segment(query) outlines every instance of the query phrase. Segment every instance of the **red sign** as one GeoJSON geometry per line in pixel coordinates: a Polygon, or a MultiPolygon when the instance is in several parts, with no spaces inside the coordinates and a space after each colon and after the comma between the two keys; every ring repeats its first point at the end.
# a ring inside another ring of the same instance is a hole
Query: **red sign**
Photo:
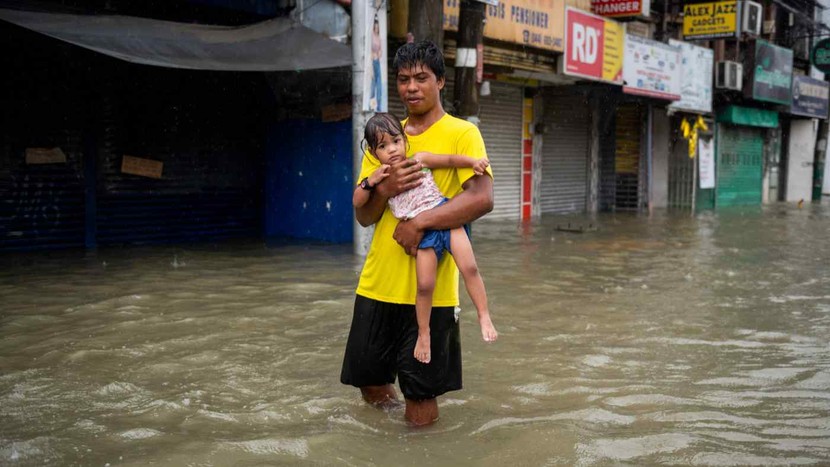
{"type": "Polygon", "coordinates": [[[617,23],[589,13],[568,7],[566,11],[566,41],[564,67],[565,74],[598,80],[621,83],[623,27],[617,23]]]}
{"type": "Polygon", "coordinates": [[[650,0],[591,0],[592,12],[604,16],[613,17],[649,16],[650,0]]]}

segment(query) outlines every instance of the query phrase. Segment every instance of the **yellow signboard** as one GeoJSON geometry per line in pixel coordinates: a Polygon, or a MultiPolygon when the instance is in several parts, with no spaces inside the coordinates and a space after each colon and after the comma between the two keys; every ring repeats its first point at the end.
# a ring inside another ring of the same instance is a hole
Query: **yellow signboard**
{"type": "MultiPolygon", "coordinates": [[[[564,51],[564,16],[565,0],[500,0],[497,5],[486,5],[486,19],[484,34],[486,38],[560,52],[564,51]]],[[[460,0],[444,0],[444,30],[456,31],[458,27],[460,5],[460,0]]]]}
{"type": "Polygon", "coordinates": [[[738,0],[717,2],[688,4],[684,5],[683,30],[684,39],[706,39],[730,37],[736,36],[738,29],[738,0]]]}
{"type": "Polygon", "coordinates": [[[625,26],[621,23],[609,20],[606,20],[604,26],[605,35],[604,44],[603,79],[610,82],[618,82],[622,74],[622,70],[624,54],[624,44],[625,26]]]}

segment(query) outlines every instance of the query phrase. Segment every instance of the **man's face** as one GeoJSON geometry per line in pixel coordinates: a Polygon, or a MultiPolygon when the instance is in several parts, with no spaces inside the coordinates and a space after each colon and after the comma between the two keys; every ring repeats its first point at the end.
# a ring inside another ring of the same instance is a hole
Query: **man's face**
{"type": "Polygon", "coordinates": [[[434,108],[440,102],[440,90],[444,88],[445,81],[442,77],[439,81],[432,70],[428,67],[422,64],[418,64],[411,68],[402,68],[398,70],[397,79],[397,87],[399,95],[406,107],[410,115],[421,115],[425,114],[434,108]]]}

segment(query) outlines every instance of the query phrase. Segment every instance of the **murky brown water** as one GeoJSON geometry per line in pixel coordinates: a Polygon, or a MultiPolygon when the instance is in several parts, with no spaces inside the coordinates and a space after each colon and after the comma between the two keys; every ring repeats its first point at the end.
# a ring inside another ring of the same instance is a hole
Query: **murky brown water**
{"type": "Polygon", "coordinates": [[[600,215],[598,232],[571,235],[553,229],[563,220],[552,218],[524,229],[512,223],[479,222],[475,227],[475,246],[501,337],[495,345],[481,343],[473,310],[466,298],[462,305],[466,389],[441,398],[441,421],[430,429],[412,430],[402,422],[402,410],[378,411],[363,405],[356,390],[339,384],[339,371],[360,263],[348,246],[284,246],[267,249],[252,243],[7,255],[0,259],[0,465],[425,465],[567,465],[582,464],[778,465],[830,464],[830,207],[776,206],[700,215],[600,215]]]}

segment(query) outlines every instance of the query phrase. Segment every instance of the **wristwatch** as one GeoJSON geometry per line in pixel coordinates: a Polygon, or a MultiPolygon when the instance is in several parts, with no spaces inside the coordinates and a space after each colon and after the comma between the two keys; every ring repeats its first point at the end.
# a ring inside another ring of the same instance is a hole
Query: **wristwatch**
{"type": "Polygon", "coordinates": [[[372,191],[374,188],[374,186],[370,185],[368,178],[369,177],[365,177],[365,178],[361,180],[359,186],[363,189],[368,191],[372,191]]]}

